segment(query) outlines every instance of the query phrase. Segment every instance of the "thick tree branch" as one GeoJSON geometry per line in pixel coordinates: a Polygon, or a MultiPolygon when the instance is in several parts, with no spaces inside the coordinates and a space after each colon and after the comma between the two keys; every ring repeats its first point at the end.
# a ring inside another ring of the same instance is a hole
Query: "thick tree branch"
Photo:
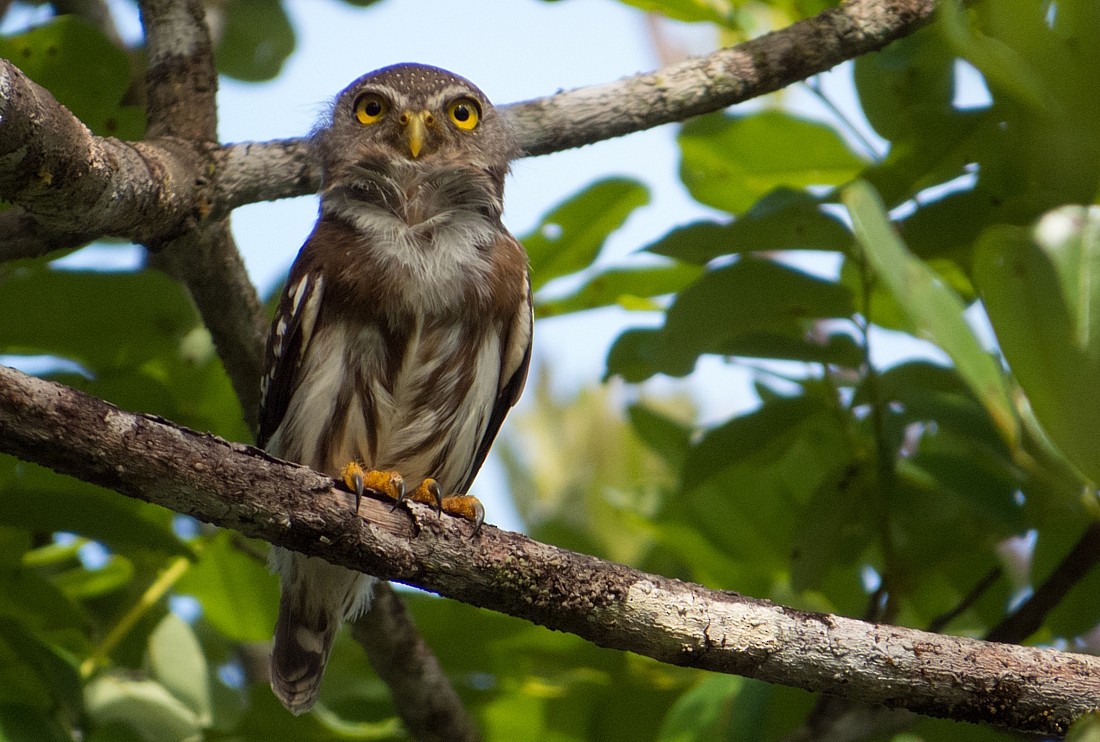
{"type": "MultiPolygon", "coordinates": [[[[254,429],[258,419],[260,364],[266,324],[259,299],[237,249],[225,214],[222,218],[208,220],[186,234],[152,247],[161,252],[154,263],[187,286],[211,335],[241,403],[246,422],[254,429]]],[[[210,182],[216,168],[211,156],[216,148],[216,103],[217,77],[202,4],[196,0],[141,0],[140,5],[148,55],[146,78],[148,132],[151,136],[170,137],[197,144],[206,154],[194,178],[210,182]]],[[[208,193],[204,205],[209,210],[208,193]]]]}
{"type": "Polygon", "coordinates": [[[1051,735],[1063,734],[1074,719],[1100,706],[1100,658],[988,642],[799,611],[642,572],[546,545],[487,526],[472,538],[469,524],[418,506],[392,512],[386,503],[364,500],[361,519],[352,515],[353,496],[332,488],[332,480],[306,468],[277,461],[261,451],[184,429],[152,417],[130,414],[70,388],[0,368],[0,447],[6,452],[150,502],[308,554],[581,636],[602,646],[641,653],[665,662],[746,676],[921,713],[1051,735]]]}
{"type": "Polygon", "coordinates": [[[113,138],[97,137],[46,91],[28,78],[10,62],[0,59],[0,197],[23,208],[17,217],[8,217],[0,229],[1,258],[44,254],[52,244],[71,246],[75,236],[118,236],[137,242],[157,241],[183,233],[198,221],[201,211],[194,175],[198,170],[199,156],[190,146],[177,141],[122,142],[113,138]],[[43,246],[37,251],[29,245],[32,237],[21,234],[29,220],[28,212],[39,225],[34,231],[43,246]],[[9,253],[8,237],[20,237],[22,244],[15,255],[9,253]]]}

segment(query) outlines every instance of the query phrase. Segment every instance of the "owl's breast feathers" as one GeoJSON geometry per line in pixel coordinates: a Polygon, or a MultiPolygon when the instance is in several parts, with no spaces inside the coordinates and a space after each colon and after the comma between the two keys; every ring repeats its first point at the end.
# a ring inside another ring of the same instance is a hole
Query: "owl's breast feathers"
{"type": "Polygon", "coordinates": [[[390,189],[384,198],[361,200],[332,190],[323,197],[322,216],[291,271],[269,346],[260,439],[274,453],[332,473],[354,458],[374,467],[396,468],[410,480],[433,475],[445,490],[464,493],[480,467],[505,415],[521,392],[530,358],[531,316],[526,256],[518,242],[505,231],[487,198],[456,198],[456,175],[446,175],[421,186],[420,196],[401,204],[402,194],[390,189]],[[428,240],[398,214],[401,208],[426,208],[426,221],[435,220],[433,235],[428,240]],[[450,189],[446,207],[431,209],[440,189],[450,189]]]}

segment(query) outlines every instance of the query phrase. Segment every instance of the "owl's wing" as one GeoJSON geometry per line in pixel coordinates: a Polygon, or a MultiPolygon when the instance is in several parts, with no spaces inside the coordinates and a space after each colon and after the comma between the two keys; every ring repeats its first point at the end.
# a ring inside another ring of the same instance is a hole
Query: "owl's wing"
{"type": "Polygon", "coordinates": [[[506,416],[521,396],[528,373],[531,358],[533,314],[529,280],[525,276],[526,294],[506,330],[506,339],[501,350],[502,364],[497,396],[484,434],[480,442],[467,477],[458,490],[462,494],[467,492],[484,462],[506,416]]]}
{"type": "Polygon", "coordinates": [[[290,275],[281,298],[269,335],[261,384],[261,405],[257,446],[266,447],[282,422],[297,383],[299,367],[315,328],[324,288],[322,274],[318,271],[290,275]]]}

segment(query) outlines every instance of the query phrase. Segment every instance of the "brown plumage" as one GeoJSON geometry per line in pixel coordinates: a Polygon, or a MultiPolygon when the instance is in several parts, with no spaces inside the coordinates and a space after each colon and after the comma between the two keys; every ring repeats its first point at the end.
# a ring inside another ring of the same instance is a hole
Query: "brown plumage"
{"type": "MultiPolygon", "coordinates": [[[[504,178],[517,148],[507,123],[473,84],[449,72],[421,65],[397,65],[361,77],[338,96],[329,119],[313,135],[323,174],[320,217],[292,268],[269,336],[264,376],[259,443],[270,452],[335,476],[352,459],[369,468],[398,471],[413,488],[426,477],[435,478],[444,494],[466,494],[504,418],[522,390],[529,363],[532,320],[526,254],[501,223],[504,178]]],[[[270,562],[281,578],[282,594],[272,653],[272,688],[294,714],[314,705],[333,638],[340,625],[369,607],[374,578],[276,547],[270,562]]]]}

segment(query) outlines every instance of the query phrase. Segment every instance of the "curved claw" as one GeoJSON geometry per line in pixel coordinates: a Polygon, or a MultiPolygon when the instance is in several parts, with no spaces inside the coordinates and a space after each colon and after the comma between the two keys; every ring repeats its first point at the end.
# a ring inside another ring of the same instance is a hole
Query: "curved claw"
{"type": "Polygon", "coordinates": [[[474,500],[474,512],[475,516],[474,521],[474,527],[470,535],[470,539],[478,533],[485,520],[485,509],[480,500],[474,500]]]}
{"type": "Polygon", "coordinates": [[[391,512],[397,508],[406,498],[406,486],[404,480],[401,478],[392,478],[391,483],[397,492],[391,507],[391,512]]]}
{"type": "Polygon", "coordinates": [[[350,491],[355,495],[355,511],[358,515],[362,498],[365,488],[365,475],[361,466],[356,462],[352,461],[347,464],[342,471],[341,478],[350,491]]]}
{"type": "Polygon", "coordinates": [[[414,501],[426,504],[434,508],[438,513],[442,513],[442,505],[443,499],[440,487],[437,481],[431,478],[426,478],[416,489],[411,497],[414,501]]]}
{"type": "Polygon", "coordinates": [[[467,495],[457,495],[443,498],[442,505],[443,512],[462,518],[473,523],[474,527],[471,536],[476,535],[484,522],[485,516],[485,510],[483,505],[476,497],[467,495]]]}

